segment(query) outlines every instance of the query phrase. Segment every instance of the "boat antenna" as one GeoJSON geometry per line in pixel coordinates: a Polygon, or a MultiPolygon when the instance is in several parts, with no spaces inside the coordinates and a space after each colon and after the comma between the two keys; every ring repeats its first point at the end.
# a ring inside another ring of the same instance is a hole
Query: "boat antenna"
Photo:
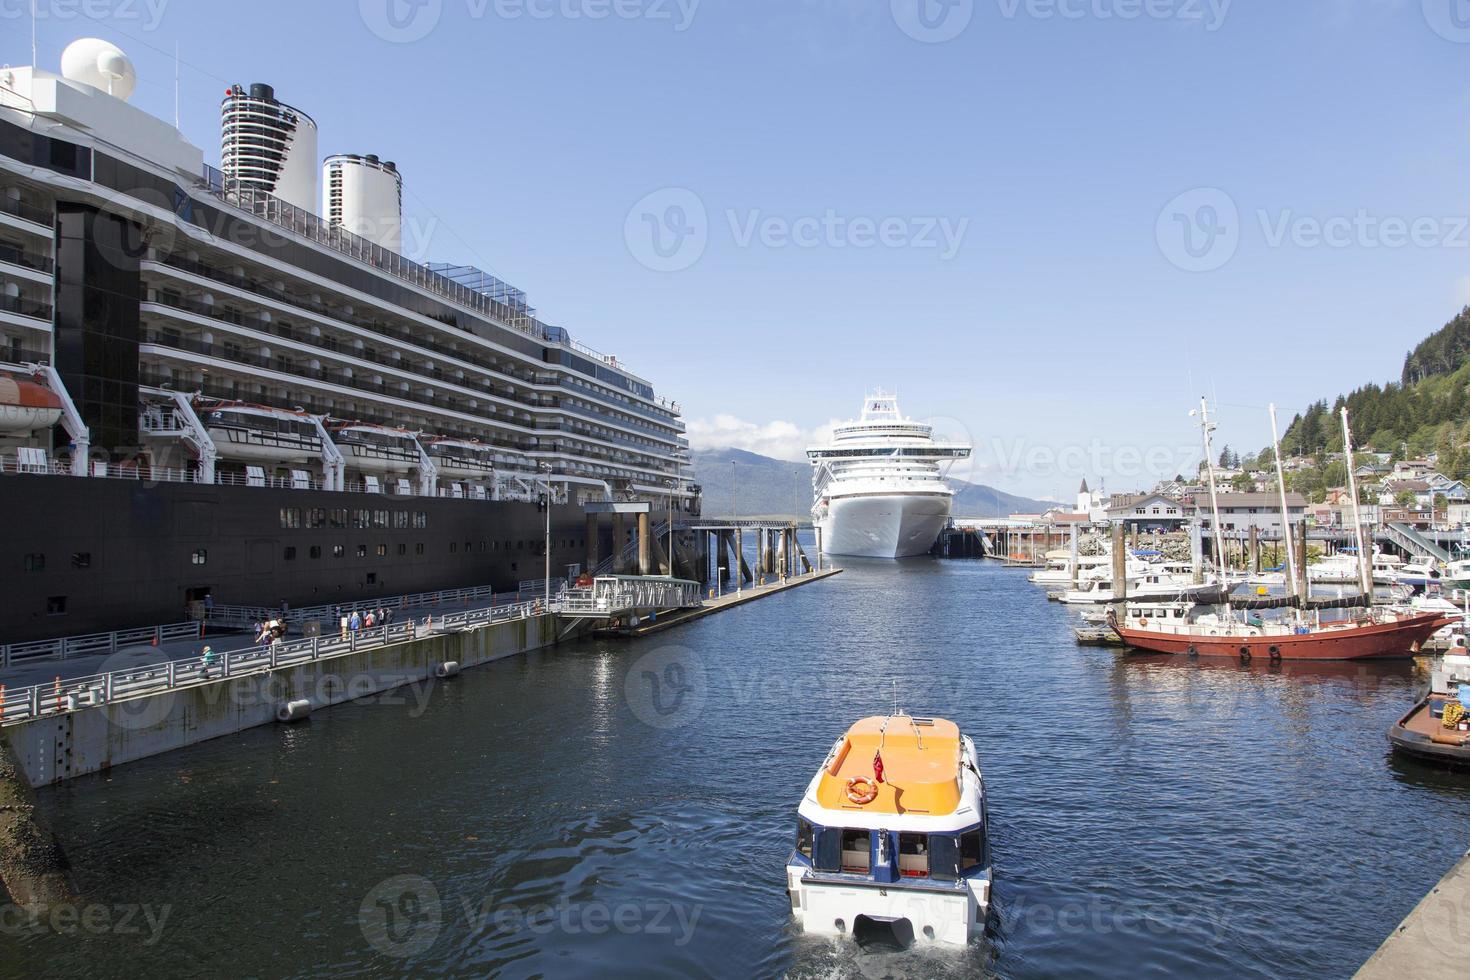
{"type": "Polygon", "coordinates": [[[30,0],[29,5],[29,9],[31,24],[31,41],[32,63],[33,70],[39,68],[37,37],[37,13],[35,0],[30,0]]]}
{"type": "Polygon", "coordinates": [[[1357,488],[1348,409],[1344,406],[1341,411],[1345,458],[1355,529],[1355,540],[1358,550],[1358,557],[1360,586],[1371,607],[1372,600],[1372,584],[1369,560],[1367,556],[1357,488]]]}
{"type": "Polygon", "coordinates": [[[1273,402],[1269,407],[1272,433],[1272,443],[1278,482],[1284,534],[1286,546],[1286,579],[1289,595],[1295,596],[1297,592],[1297,584],[1295,576],[1296,565],[1293,536],[1286,493],[1283,462],[1281,456],[1276,406],[1273,402]]]}
{"type": "Polygon", "coordinates": [[[1229,599],[1228,580],[1226,572],[1218,500],[1218,494],[1213,467],[1211,435],[1215,427],[1210,421],[1208,413],[1208,401],[1202,396],[1199,411],[1203,436],[1204,460],[1206,467],[1212,514],[1212,530],[1215,547],[1215,561],[1219,574],[1221,587],[1226,589],[1226,607],[1229,612],[1229,599]]]}

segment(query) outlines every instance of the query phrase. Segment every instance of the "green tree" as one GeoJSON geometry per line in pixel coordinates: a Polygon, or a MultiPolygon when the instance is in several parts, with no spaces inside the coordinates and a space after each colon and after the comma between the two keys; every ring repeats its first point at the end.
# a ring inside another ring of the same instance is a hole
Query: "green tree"
{"type": "Polygon", "coordinates": [[[1255,490],[1255,482],[1247,472],[1242,471],[1234,476],[1231,481],[1231,485],[1232,489],[1238,492],[1251,492],[1255,490]]]}
{"type": "Polygon", "coordinates": [[[1397,506],[1403,509],[1412,509],[1418,504],[1418,497],[1411,491],[1405,490],[1398,493],[1394,499],[1397,506]]]}

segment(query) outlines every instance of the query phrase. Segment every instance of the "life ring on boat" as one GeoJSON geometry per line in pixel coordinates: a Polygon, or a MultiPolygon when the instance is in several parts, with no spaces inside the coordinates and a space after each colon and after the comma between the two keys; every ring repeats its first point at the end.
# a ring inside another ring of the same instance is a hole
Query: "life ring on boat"
{"type": "Polygon", "coordinates": [[[1139,619],[1138,624],[1141,627],[1147,627],[1149,623],[1149,619],[1147,617],[1143,617],[1139,619]]]}
{"type": "Polygon", "coordinates": [[[878,797],[878,784],[874,778],[863,776],[848,778],[846,792],[850,802],[859,806],[865,806],[871,803],[878,797]],[[862,792],[857,791],[860,783],[864,788],[862,792]]]}

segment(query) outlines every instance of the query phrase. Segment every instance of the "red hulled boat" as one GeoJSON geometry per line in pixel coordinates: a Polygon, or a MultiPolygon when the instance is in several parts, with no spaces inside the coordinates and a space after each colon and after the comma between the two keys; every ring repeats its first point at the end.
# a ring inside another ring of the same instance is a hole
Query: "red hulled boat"
{"type": "Polygon", "coordinates": [[[1131,608],[1121,620],[1110,611],[1109,624],[1131,648],[1157,653],[1267,660],[1354,660],[1413,656],[1432,635],[1459,618],[1438,612],[1403,614],[1378,609],[1349,620],[1302,627],[1287,622],[1265,623],[1236,620],[1228,616],[1189,622],[1182,610],[1131,608]]]}

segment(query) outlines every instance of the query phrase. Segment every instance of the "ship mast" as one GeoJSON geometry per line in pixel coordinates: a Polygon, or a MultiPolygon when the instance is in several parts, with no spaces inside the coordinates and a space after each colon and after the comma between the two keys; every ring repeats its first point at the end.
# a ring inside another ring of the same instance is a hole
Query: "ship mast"
{"type": "Polygon", "coordinates": [[[1223,545],[1223,538],[1219,512],[1217,488],[1213,468],[1212,443],[1211,436],[1214,427],[1209,419],[1207,400],[1202,397],[1200,412],[1203,437],[1204,454],[1212,512],[1212,526],[1215,549],[1215,561],[1219,574],[1221,587],[1226,589],[1227,609],[1229,608],[1228,598],[1229,592],[1223,545]]]}
{"type": "Polygon", "coordinates": [[[1296,568],[1293,536],[1287,499],[1283,465],[1279,439],[1276,407],[1273,402],[1269,407],[1272,431],[1273,447],[1282,515],[1283,529],[1286,545],[1286,579],[1289,595],[1293,596],[1297,595],[1296,568]]]}
{"type": "Polygon", "coordinates": [[[1366,551],[1357,487],[1348,409],[1344,407],[1341,412],[1345,458],[1355,529],[1355,538],[1358,550],[1360,586],[1370,605],[1372,600],[1372,583],[1370,567],[1370,559],[1366,551]]]}

